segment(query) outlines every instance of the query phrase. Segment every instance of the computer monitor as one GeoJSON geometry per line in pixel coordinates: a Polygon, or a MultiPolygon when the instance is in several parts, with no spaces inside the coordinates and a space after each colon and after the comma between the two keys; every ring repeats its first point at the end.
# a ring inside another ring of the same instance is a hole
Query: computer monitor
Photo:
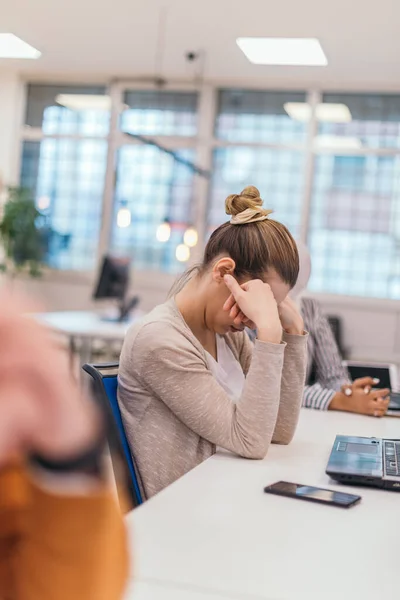
{"type": "Polygon", "coordinates": [[[125,297],[129,284],[130,259],[126,257],[116,257],[108,255],[103,258],[103,260],[97,285],[94,294],[94,298],[98,300],[108,298],[123,300],[125,297]]]}
{"type": "Polygon", "coordinates": [[[110,298],[117,300],[119,304],[119,317],[115,320],[123,321],[128,317],[129,313],[137,304],[139,300],[137,296],[127,301],[126,296],[129,287],[131,262],[130,257],[122,257],[107,255],[103,259],[97,284],[93,296],[97,300],[110,298]]]}

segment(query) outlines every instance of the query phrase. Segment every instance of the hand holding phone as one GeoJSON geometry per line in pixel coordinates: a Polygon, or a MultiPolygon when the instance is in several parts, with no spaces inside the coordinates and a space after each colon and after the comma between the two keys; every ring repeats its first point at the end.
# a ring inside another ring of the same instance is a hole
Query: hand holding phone
{"type": "Polygon", "coordinates": [[[336,506],[342,508],[349,508],[357,504],[361,501],[361,496],[320,488],[282,481],[281,481],[264,488],[265,493],[288,497],[336,506]]]}

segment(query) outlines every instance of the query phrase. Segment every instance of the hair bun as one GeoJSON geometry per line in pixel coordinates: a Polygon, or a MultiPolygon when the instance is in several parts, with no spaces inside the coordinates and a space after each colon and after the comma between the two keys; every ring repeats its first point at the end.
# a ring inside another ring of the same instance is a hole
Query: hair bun
{"type": "Polygon", "coordinates": [[[263,200],[261,199],[259,190],[254,186],[250,185],[243,189],[240,194],[233,194],[227,197],[225,203],[225,213],[232,216],[231,224],[244,224],[262,220],[268,217],[268,215],[273,211],[262,208],[263,200]]]}
{"type": "Polygon", "coordinates": [[[239,194],[232,194],[226,198],[225,205],[226,214],[233,216],[233,217],[248,209],[258,209],[262,206],[263,202],[260,196],[259,190],[254,186],[248,186],[239,194]]]}

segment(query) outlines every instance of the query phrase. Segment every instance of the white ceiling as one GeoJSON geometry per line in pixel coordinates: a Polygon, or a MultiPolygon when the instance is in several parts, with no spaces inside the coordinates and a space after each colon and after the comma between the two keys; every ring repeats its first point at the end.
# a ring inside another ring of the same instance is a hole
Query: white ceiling
{"type": "Polygon", "coordinates": [[[193,78],[194,67],[185,62],[184,54],[190,50],[205,52],[205,78],[218,84],[266,86],[279,85],[294,88],[312,85],[333,88],[365,88],[400,89],[400,0],[390,0],[280,0],[145,0],[14,0],[10,2],[3,0],[0,7],[0,32],[12,32],[42,51],[42,57],[37,61],[0,61],[0,70],[15,70],[34,78],[67,78],[99,80],[115,77],[154,76],[158,19],[161,5],[166,7],[165,49],[163,63],[163,75],[171,80],[193,78]],[[236,46],[235,39],[240,36],[318,37],[330,62],[326,68],[282,67],[267,67],[251,65],[236,46]]]}

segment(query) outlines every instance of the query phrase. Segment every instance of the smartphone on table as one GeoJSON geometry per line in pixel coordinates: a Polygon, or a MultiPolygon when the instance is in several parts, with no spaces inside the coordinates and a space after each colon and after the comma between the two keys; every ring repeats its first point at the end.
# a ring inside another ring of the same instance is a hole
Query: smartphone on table
{"type": "Polygon", "coordinates": [[[293,498],[330,505],[342,508],[349,508],[357,504],[361,501],[361,496],[311,486],[283,481],[281,481],[264,488],[265,493],[293,498]]]}

